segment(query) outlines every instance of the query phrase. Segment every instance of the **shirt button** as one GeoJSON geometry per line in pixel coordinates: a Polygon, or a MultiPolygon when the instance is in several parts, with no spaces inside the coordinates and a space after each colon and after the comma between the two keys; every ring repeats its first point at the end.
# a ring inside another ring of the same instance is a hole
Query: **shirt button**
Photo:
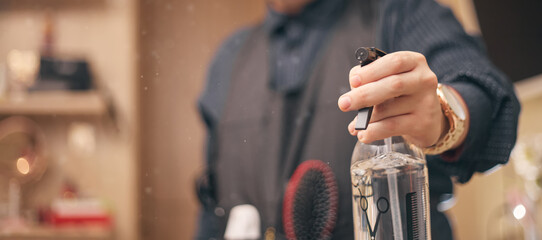
{"type": "Polygon", "coordinates": [[[272,227],[268,227],[265,233],[265,240],[275,240],[275,234],[276,230],[272,227]]]}

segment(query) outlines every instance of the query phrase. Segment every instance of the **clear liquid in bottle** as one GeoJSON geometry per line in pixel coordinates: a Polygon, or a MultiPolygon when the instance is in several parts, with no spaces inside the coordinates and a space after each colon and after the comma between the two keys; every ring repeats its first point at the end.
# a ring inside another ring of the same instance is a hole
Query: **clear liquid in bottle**
{"type": "Polygon", "coordinates": [[[351,168],[355,236],[356,240],[363,239],[431,239],[430,232],[428,185],[427,171],[424,156],[420,149],[407,143],[400,137],[394,137],[381,141],[377,141],[370,144],[358,143],[354,151],[351,168]]]}

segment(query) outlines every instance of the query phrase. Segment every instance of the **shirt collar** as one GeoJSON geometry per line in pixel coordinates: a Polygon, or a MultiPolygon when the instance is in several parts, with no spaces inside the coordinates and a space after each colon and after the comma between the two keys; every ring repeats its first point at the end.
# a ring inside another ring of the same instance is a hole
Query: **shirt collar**
{"type": "Polygon", "coordinates": [[[302,24],[305,27],[323,27],[332,22],[339,16],[345,4],[346,0],[315,0],[306,6],[299,14],[293,15],[286,15],[275,11],[271,8],[267,6],[267,14],[264,23],[265,29],[271,34],[275,33],[279,28],[285,27],[293,22],[302,24]]]}

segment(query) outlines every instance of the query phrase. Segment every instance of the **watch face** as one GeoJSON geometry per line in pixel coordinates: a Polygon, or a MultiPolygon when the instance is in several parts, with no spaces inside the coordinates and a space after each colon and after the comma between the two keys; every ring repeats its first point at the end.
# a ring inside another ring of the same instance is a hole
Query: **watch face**
{"type": "Polygon", "coordinates": [[[459,118],[464,121],[466,117],[466,115],[462,106],[459,101],[456,97],[447,86],[443,86],[441,89],[443,94],[448,103],[450,107],[457,116],[459,118]]]}

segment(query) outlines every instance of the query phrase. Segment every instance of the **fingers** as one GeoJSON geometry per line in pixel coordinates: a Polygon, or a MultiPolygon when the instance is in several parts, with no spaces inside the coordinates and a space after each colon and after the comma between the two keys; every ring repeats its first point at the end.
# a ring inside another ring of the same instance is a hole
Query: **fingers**
{"type": "Polygon", "coordinates": [[[380,104],[374,106],[372,115],[371,119],[371,123],[380,121],[387,118],[410,113],[414,112],[416,107],[419,100],[415,96],[411,95],[402,96],[395,98],[390,99],[380,104]]]}
{"type": "Polygon", "coordinates": [[[351,90],[340,97],[338,102],[339,108],[343,111],[354,111],[365,107],[374,106],[371,122],[366,130],[359,131],[355,129],[356,118],[348,126],[348,130],[351,135],[357,135],[360,141],[367,143],[392,136],[402,135],[408,138],[413,143],[420,146],[428,146],[437,141],[442,131],[442,112],[435,90],[437,86],[438,80],[427,64],[424,56],[418,53],[408,52],[399,52],[389,54],[364,67],[356,66],[351,69],[349,78],[351,90]]]}
{"type": "Polygon", "coordinates": [[[415,118],[410,114],[406,114],[389,118],[376,122],[370,124],[367,129],[362,131],[358,131],[356,134],[359,140],[364,143],[368,143],[372,142],[376,140],[382,139],[393,136],[404,135],[408,135],[412,131],[412,127],[416,124],[413,122],[415,118]]]}
{"type": "Polygon", "coordinates": [[[359,131],[355,129],[355,124],[357,120],[357,116],[356,116],[353,121],[350,122],[347,128],[349,132],[352,136],[356,136],[359,131]]]}
{"type": "MultiPolygon", "coordinates": [[[[416,104],[418,101],[415,97],[411,96],[404,96],[392,99],[391,99],[380,104],[374,106],[374,108],[371,119],[371,123],[377,122],[385,119],[401,115],[405,115],[414,112],[416,104]]],[[[355,124],[357,120],[357,116],[353,121],[348,124],[348,130],[351,135],[356,136],[359,131],[355,129],[355,124]]]]}
{"type": "Polygon", "coordinates": [[[365,84],[376,81],[382,78],[392,75],[406,72],[415,68],[420,61],[425,61],[424,56],[418,53],[410,52],[397,52],[389,54],[362,68],[359,65],[352,68],[349,75],[350,84],[351,88],[356,88],[365,84]]]}
{"type": "Polygon", "coordinates": [[[372,82],[353,89],[350,92],[346,93],[339,98],[338,104],[340,109],[345,112],[379,104],[387,100],[404,95],[408,95],[419,90],[419,72],[409,72],[388,76],[378,81],[372,82]]]}
{"type": "Polygon", "coordinates": [[[366,143],[392,136],[402,135],[408,138],[410,142],[416,145],[424,147],[434,144],[442,134],[446,121],[439,103],[438,97],[431,95],[408,95],[388,100],[378,105],[374,106],[371,122],[366,130],[362,131],[355,130],[355,126],[356,118],[348,126],[348,130],[351,135],[356,136],[363,142],[366,143]]]}
{"type": "Polygon", "coordinates": [[[357,65],[350,70],[349,77],[349,81],[351,89],[357,88],[358,87],[362,85],[360,74],[361,70],[361,66],[359,65],[357,65]]]}

